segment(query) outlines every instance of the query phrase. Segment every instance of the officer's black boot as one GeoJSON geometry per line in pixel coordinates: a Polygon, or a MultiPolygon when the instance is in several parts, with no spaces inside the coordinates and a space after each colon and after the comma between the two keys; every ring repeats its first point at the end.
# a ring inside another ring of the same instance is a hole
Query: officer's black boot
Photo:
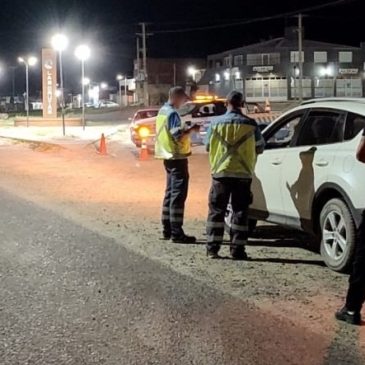
{"type": "Polygon", "coordinates": [[[230,253],[233,260],[244,261],[244,260],[248,260],[248,256],[245,250],[245,246],[241,245],[231,245],[230,249],[230,253]]]}
{"type": "Polygon", "coordinates": [[[184,234],[184,235],[177,237],[173,237],[172,240],[174,243],[183,244],[191,244],[196,243],[196,237],[192,236],[189,236],[184,234]]]}
{"type": "Polygon", "coordinates": [[[343,307],[342,309],[337,312],[336,312],[335,316],[337,320],[341,321],[354,325],[361,325],[361,316],[360,312],[353,311],[349,311],[346,307],[343,307]]]}
{"type": "Polygon", "coordinates": [[[216,244],[209,244],[208,242],[207,247],[207,257],[213,259],[217,259],[221,258],[218,253],[219,253],[220,247],[220,245],[216,244]]]}

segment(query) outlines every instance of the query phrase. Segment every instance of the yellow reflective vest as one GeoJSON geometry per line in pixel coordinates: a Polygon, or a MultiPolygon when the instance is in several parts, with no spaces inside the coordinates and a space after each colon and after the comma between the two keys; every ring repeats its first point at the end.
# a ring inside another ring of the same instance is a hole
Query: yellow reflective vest
{"type": "Polygon", "coordinates": [[[212,175],[216,178],[226,177],[241,178],[252,178],[257,160],[256,147],[256,140],[255,135],[257,128],[256,122],[247,118],[237,111],[229,112],[213,121],[207,136],[207,144],[209,147],[209,156],[212,175]]]}
{"type": "MultiPolygon", "coordinates": [[[[189,134],[182,135],[180,139],[178,140],[175,139],[172,134],[168,124],[170,116],[177,111],[169,104],[165,104],[161,109],[157,117],[156,124],[156,131],[155,154],[155,158],[160,159],[171,160],[184,159],[191,155],[191,140],[189,134]]],[[[182,126],[177,129],[183,129],[182,126]]]]}

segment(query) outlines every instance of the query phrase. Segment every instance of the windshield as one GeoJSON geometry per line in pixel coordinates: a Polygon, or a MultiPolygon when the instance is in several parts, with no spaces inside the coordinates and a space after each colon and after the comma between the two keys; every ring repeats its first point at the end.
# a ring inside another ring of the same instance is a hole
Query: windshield
{"type": "Polygon", "coordinates": [[[182,106],[178,111],[181,117],[188,115],[192,115],[193,118],[200,118],[216,116],[222,115],[226,113],[226,108],[224,102],[220,101],[215,102],[199,103],[188,103],[182,106]]]}
{"type": "Polygon", "coordinates": [[[155,117],[158,115],[158,110],[145,110],[143,111],[139,111],[136,115],[135,120],[139,120],[144,119],[155,117]]]}

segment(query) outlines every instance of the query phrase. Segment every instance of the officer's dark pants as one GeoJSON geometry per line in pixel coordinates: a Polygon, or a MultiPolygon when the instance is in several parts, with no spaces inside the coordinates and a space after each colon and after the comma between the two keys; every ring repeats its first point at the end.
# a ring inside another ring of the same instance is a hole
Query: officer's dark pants
{"type": "Polygon", "coordinates": [[[209,212],[207,226],[207,242],[208,250],[218,252],[223,241],[224,235],[224,221],[228,203],[231,198],[231,202],[233,213],[231,230],[232,244],[233,248],[241,246],[244,250],[244,246],[247,242],[248,236],[248,209],[251,202],[251,179],[225,178],[213,178],[209,198],[209,212]]]}
{"type": "Polygon", "coordinates": [[[359,232],[359,237],[355,251],[353,269],[349,281],[349,289],[347,295],[346,303],[346,307],[351,311],[360,311],[365,300],[365,212],[363,212],[363,216],[362,221],[359,232]]]}
{"type": "Polygon", "coordinates": [[[189,176],[188,167],[188,159],[183,159],[181,160],[165,160],[164,164],[167,175],[167,179],[165,196],[163,204],[162,220],[163,230],[164,237],[178,238],[184,235],[183,227],[185,202],[187,197],[188,191],[189,176]]]}

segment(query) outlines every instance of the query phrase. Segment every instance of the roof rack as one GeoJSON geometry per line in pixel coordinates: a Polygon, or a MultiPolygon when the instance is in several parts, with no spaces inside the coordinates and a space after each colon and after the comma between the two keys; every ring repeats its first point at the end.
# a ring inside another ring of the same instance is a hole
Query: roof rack
{"type": "Polygon", "coordinates": [[[351,102],[365,104],[365,98],[353,98],[347,97],[349,98],[337,97],[332,97],[330,98],[324,98],[312,99],[302,102],[301,105],[305,105],[310,104],[325,102],[351,102]]]}

